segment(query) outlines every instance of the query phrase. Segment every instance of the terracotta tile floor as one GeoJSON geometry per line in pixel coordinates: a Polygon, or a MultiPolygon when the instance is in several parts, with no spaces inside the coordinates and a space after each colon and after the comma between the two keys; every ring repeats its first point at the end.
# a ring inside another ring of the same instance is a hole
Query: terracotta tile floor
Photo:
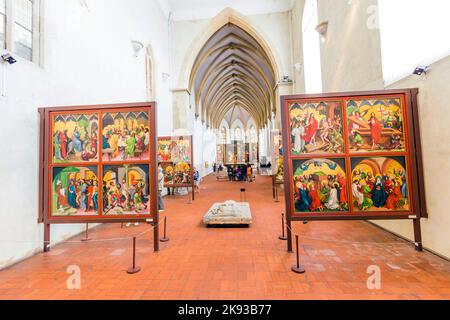
{"type": "MultiPolygon", "coordinates": [[[[204,214],[214,202],[229,200],[239,200],[239,190],[244,184],[215,181],[212,176],[203,182],[201,194],[193,204],[189,204],[186,197],[171,198],[166,201],[170,242],[161,244],[161,252],[153,254],[151,233],[139,238],[137,251],[138,265],[143,269],[139,274],[129,275],[125,272],[131,263],[131,239],[114,241],[81,243],[79,236],[66,243],[54,247],[52,253],[41,254],[0,272],[0,299],[276,299],[450,299],[450,263],[429,253],[417,253],[413,246],[365,222],[316,222],[305,225],[295,224],[294,231],[301,234],[301,259],[308,272],[303,275],[293,274],[290,269],[295,262],[295,255],[286,252],[286,243],[278,240],[284,201],[277,203],[272,200],[271,180],[267,177],[258,177],[257,183],[247,184],[247,199],[251,204],[255,223],[248,229],[208,229],[203,227],[201,221],[204,214]],[[69,276],[66,269],[71,265],[78,265],[81,271],[81,290],[67,290],[66,282],[69,276]],[[375,265],[381,269],[381,290],[371,290],[367,289],[367,267],[375,265]]],[[[89,233],[94,240],[127,237],[149,230],[147,225],[121,230],[119,225],[103,225],[89,233]]]]}

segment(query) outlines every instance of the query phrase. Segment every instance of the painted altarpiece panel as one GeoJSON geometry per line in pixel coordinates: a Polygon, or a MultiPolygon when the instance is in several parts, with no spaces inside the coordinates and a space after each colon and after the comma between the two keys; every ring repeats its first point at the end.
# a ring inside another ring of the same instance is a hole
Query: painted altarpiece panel
{"type": "Polygon", "coordinates": [[[286,204],[289,220],[394,219],[415,219],[427,216],[424,192],[423,167],[421,156],[420,131],[418,127],[417,89],[353,93],[291,96],[282,97],[282,111],[283,145],[285,150],[284,169],[289,178],[285,180],[286,204]]]}

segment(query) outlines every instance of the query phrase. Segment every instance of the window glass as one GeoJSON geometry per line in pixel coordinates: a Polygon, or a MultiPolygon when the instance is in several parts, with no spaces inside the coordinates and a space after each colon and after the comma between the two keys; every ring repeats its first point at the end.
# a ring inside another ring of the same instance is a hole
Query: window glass
{"type": "Polygon", "coordinates": [[[32,61],[32,55],[33,25],[33,2],[30,0],[14,0],[15,5],[14,9],[15,15],[15,21],[13,33],[14,37],[14,52],[23,58],[32,61]]]}
{"type": "Polygon", "coordinates": [[[317,0],[307,0],[305,4],[303,19],[303,43],[304,63],[305,83],[306,93],[321,93],[323,89],[322,86],[321,52],[320,43],[320,36],[316,29],[318,22],[317,0]]]}
{"type": "Polygon", "coordinates": [[[448,40],[448,30],[450,30],[450,20],[448,17],[450,10],[450,1],[446,0],[398,0],[394,1],[390,0],[379,0],[379,11],[384,81],[389,84],[411,74],[416,67],[429,65],[449,55],[450,53],[450,43],[448,40]]]}
{"type": "Polygon", "coordinates": [[[5,45],[6,23],[6,0],[0,0],[0,49],[5,49],[5,45]]]}

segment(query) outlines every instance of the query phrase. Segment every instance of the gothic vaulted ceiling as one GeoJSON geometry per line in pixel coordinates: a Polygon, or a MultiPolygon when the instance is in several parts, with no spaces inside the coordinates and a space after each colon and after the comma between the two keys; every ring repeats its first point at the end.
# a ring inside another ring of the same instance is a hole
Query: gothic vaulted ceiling
{"type": "Polygon", "coordinates": [[[276,84],[275,73],[268,56],[256,40],[243,30],[235,25],[229,23],[211,37],[199,54],[193,68],[190,81],[195,99],[196,114],[212,128],[218,128],[222,120],[231,109],[238,107],[244,109],[253,119],[258,127],[263,127],[266,122],[270,118],[271,112],[275,105],[274,90],[276,84]]]}

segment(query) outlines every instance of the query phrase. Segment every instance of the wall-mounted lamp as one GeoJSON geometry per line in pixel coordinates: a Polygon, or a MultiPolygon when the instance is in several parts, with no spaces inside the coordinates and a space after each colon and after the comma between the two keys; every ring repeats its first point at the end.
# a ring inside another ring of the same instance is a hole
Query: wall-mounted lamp
{"type": "Polygon", "coordinates": [[[294,68],[299,74],[302,70],[302,63],[298,62],[299,63],[294,64],[294,68]]]}
{"type": "Polygon", "coordinates": [[[143,50],[144,46],[141,42],[134,40],[132,40],[131,43],[132,43],[132,47],[134,52],[134,56],[137,58],[142,50],[143,50]]]}
{"type": "Polygon", "coordinates": [[[89,7],[87,1],[88,0],[79,0],[80,6],[88,11],[89,11],[89,7]]]}
{"type": "Polygon", "coordinates": [[[325,21],[316,26],[316,30],[320,35],[321,41],[324,42],[326,41],[328,29],[328,25],[329,25],[328,21],[325,21]]]}
{"type": "Polygon", "coordinates": [[[162,73],[162,78],[165,83],[171,76],[170,74],[166,73],[162,73]]]}

